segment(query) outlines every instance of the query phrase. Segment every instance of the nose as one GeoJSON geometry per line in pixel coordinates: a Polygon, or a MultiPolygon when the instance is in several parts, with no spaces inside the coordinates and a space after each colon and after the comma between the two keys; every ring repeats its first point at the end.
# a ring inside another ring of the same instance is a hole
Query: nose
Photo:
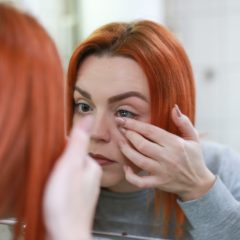
{"type": "Polygon", "coordinates": [[[111,141],[111,119],[108,119],[110,118],[104,115],[106,114],[96,114],[91,132],[91,139],[94,141],[98,142],[107,143],[111,141]]]}

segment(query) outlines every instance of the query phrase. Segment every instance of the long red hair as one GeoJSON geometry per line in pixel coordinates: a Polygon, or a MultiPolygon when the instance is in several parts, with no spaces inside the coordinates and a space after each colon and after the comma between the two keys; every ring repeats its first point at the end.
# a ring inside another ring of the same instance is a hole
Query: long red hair
{"type": "Polygon", "coordinates": [[[43,220],[43,215],[42,202],[44,187],[48,176],[56,160],[63,150],[65,144],[64,135],[64,83],[62,66],[55,45],[43,28],[30,16],[4,4],[0,4],[0,101],[1,105],[0,110],[0,130],[1,134],[0,143],[0,210],[1,216],[15,216],[19,222],[16,229],[16,234],[18,234],[22,223],[26,224],[25,235],[25,240],[41,240],[46,239],[46,232],[43,220]]]}
{"type": "MultiPolygon", "coordinates": [[[[151,99],[151,123],[175,134],[180,135],[179,131],[176,127],[171,119],[171,110],[176,103],[183,113],[187,115],[194,124],[195,113],[195,88],[191,65],[185,52],[181,45],[171,33],[162,26],[156,23],[147,20],[130,23],[110,23],[98,29],[94,32],[76,48],[71,58],[68,71],[67,94],[67,106],[68,128],[70,128],[72,123],[73,111],[72,105],[73,99],[73,91],[76,80],[79,67],[86,57],[93,54],[96,55],[122,56],[128,57],[136,61],[142,68],[147,76],[151,99]]],[[[171,214],[175,213],[177,223],[176,232],[176,236],[182,236],[182,226],[184,222],[184,215],[176,201],[177,195],[168,193],[157,192],[155,199],[156,212],[160,212],[160,206],[164,206],[164,225],[168,226],[171,214]]],[[[165,227],[164,231],[166,235],[169,229],[165,227]]]]}

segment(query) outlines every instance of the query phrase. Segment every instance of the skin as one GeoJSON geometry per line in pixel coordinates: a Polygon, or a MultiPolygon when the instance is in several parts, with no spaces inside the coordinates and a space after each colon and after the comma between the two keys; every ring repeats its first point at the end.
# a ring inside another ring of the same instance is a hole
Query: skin
{"type": "Polygon", "coordinates": [[[93,115],[95,120],[91,134],[89,153],[101,154],[114,161],[112,164],[102,166],[103,174],[101,186],[106,187],[113,191],[125,192],[132,191],[144,188],[156,188],[160,190],[176,193],[183,201],[197,199],[206,193],[214,183],[215,177],[208,169],[205,164],[198,138],[198,134],[187,117],[180,112],[179,108],[175,106],[172,111],[172,119],[176,125],[182,131],[182,138],[150,124],[150,95],[146,76],[142,69],[134,60],[119,56],[89,56],[82,64],[79,70],[74,93],[74,122],[87,115],[93,115]],[[122,94],[130,92],[137,92],[139,96],[130,96],[113,102],[111,100],[122,94]],[[147,176],[139,176],[138,171],[134,171],[132,166],[133,164],[147,173],[147,176]]]}
{"type": "Polygon", "coordinates": [[[142,70],[136,62],[128,58],[118,57],[102,57],[90,56],[84,61],[79,70],[74,93],[75,111],[74,118],[74,122],[89,114],[94,116],[95,120],[91,134],[89,153],[101,154],[110,159],[115,160],[114,164],[103,166],[103,176],[101,186],[106,187],[113,191],[125,192],[139,189],[126,181],[123,165],[127,163],[127,159],[121,151],[118,143],[123,137],[118,128],[116,121],[116,117],[127,116],[145,122],[149,122],[150,116],[150,104],[149,106],[150,96],[146,77],[142,70]],[[91,98],[85,94],[80,92],[80,89],[89,94],[91,98]],[[131,92],[137,93],[142,96],[131,94],[131,92]],[[130,94],[125,97],[121,94],[130,94]],[[123,96],[121,99],[119,96],[123,96]]]}
{"type": "Polygon", "coordinates": [[[88,240],[92,239],[91,233],[95,208],[100,188],[99,186],[102,172],[101,169],[97,163],[87,155],[87,151],[89,140],[89,130],[91,127],[93,121],[92,117],[86,117],[81,121],[76,123],[72,130],[66,147],[62,155],[58,160],[48,180],[45,190],[43,204],[44,218],[47,230],[48,239],[57,240],[73,240],[84,239],[88,240]]]}

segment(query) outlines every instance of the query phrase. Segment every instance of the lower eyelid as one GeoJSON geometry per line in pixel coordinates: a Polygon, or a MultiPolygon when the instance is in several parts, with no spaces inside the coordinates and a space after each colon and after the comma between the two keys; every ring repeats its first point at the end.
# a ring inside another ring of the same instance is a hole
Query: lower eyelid
{"type": "Polygon", "coordinates": [[[122,109],[119,109],[116,113],[117,117],[123,117],[130,118],[134,118],[138,117],[138,114],[134,113],[134,112],[122,109]],[[120,112],[121,110],[124,111],[128,112],[130,116],[120,116],[119,110],[120,112]]]}

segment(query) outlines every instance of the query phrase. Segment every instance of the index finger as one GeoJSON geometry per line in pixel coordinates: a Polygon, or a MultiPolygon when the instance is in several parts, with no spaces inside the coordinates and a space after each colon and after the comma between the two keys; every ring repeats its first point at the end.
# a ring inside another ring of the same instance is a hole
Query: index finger
{"type": "Polygon", "coordinates": [[[140,134],[144,137],[151,141],[163,146],[170,145],[172,145],[172,142],[177,140],[175,139],[179,137],[161,128],[156,126],[149,123],[138,121],[134,119],[126,118],[116,118],[117,123],[122,127],[136,132],[140,134]]]}
{"type": "Polygon", "coordinates": [[[67,155],[67,161],[69,161],[77,164],[82,163],[84,163],[86,159],[87,152],[89,141],[90,135],[89,137],[89,132],[91,128],[93,120],[92,116],[87,116],[80,121],[75,124],[71,132],[68,143],[65,150],[64,154],[65,158],[67,155]]]}

